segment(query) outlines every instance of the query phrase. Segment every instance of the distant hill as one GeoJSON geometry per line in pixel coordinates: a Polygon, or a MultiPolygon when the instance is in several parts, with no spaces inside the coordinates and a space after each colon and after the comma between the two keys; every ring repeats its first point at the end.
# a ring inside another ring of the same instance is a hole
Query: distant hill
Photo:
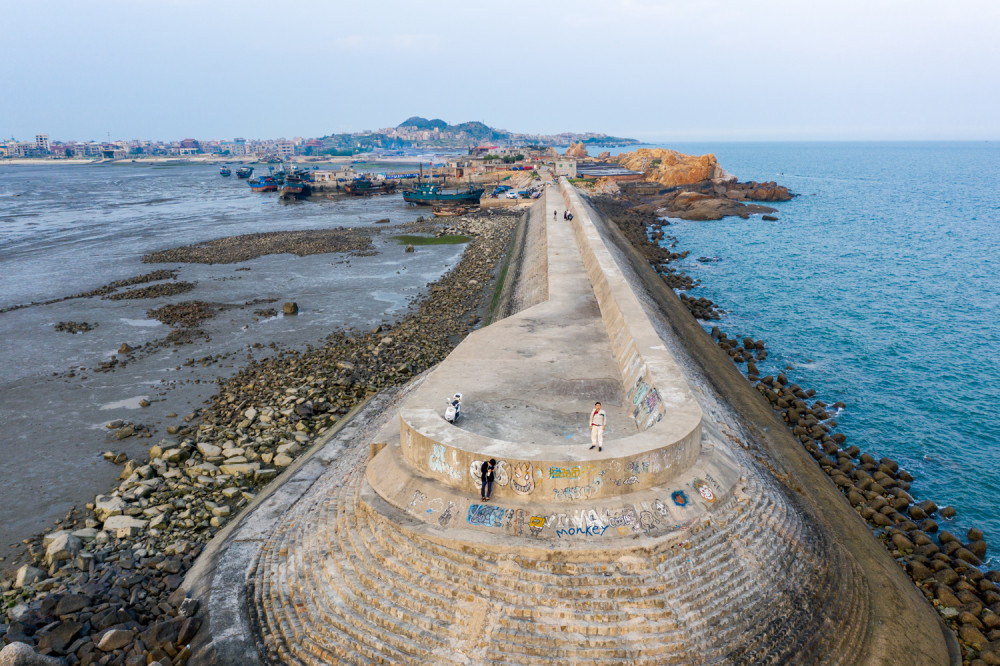
{"type": "Polygon", "coordinates": [[[422,130],[441,129],[445,129],[449,126],[446,121],[439,119],[433,119],[429,120],[425,118],[417,116],[414,116],[407,119],[398,125],[397,128],[408,127],[413,127],[422,130]]]}

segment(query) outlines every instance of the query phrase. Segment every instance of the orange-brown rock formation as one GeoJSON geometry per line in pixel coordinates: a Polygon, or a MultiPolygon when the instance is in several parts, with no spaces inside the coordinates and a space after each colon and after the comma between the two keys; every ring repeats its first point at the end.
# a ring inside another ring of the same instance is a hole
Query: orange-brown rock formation
{"type": "Polygon", "coordinates": [[[585,144],[581,141],[573,144],[568,148],[565,154],[566,157],[580,158],[584,158],[588,157],[588,153],[585,144]]]}
{"type": "Polygon", "coordinates": [[[625,168],[644,173],[647,181],[656,182],[668,187],[691,184],[709,180],[723,180],[731,177],[719,165],[714,154],[695,156],[683,154],[673,150],[656,148],[652,149],[643,149],[621,154],[615,160],[625,168]]]}

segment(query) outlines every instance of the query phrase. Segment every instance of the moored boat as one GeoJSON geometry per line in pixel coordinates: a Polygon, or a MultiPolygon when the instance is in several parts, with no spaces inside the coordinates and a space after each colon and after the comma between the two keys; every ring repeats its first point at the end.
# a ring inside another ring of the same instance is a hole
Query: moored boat
{"type": "Polygon", "coordinates": [[[288,175],[278,189],[280,198],[297,198],[307,196],[310,192],[309,186],[302,177],[298,176],[288,175]]]}
{"type": "Polygon", "coordinates": [[[277,191],[278,185],[274,178],[267,176],[261,176],[249,179],[248,183],[252,191],[257,193],[277,191]]]}
{"type": "Polygon", "coordinates": [[[354,196],[361,196],[393,193],[397,187],[397,183],[392,181],[373,181],[367,178],[360,178],[352,181],[344,186],[345,191],[354,196]]]}
{"type": "Polygon", "coordinates": [[[246,179],[252,176],[254,169],[251,167],[242,166],[237,169],[236,174],[238,178],[242,179],[246,179]]]}
{"type": "Polygon", "coordinates": [[[227,166],[222,166],[220,169],[220,175],[223,176],[227,177],[231,176],[231,169],[227,166]]]}
{"type": "Polygon", "coordinates": [[[478,205],[485,190],[480,187],[474,187],[470,184],[467,190],[458,192],[445,192],[435,185],[418,185],[415,189],[403,191],[403,198],[405,202],[421,205],[450,204],[461,204],[478,205]]]}

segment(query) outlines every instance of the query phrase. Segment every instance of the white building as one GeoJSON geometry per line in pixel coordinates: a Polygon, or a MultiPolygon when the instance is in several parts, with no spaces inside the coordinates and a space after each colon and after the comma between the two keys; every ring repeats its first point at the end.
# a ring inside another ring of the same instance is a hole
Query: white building
{"type": "Polygon", "coordinates": [[[46,153],[50,152],[49,134],[35,134],[35,149],[46,153]]]}

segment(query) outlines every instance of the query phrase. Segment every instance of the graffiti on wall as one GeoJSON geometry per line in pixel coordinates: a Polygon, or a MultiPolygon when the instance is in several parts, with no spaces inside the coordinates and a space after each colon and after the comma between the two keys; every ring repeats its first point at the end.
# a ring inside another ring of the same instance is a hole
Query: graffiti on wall
{"type": "Polygon", "coordinates": [[[704,500],[710,503],[714,503],[716,499],[716,495],[710,486],[702,479],[695,479],[693,486],[704,500]]]}
{"type": "Polygon", "coordinates": [[[468,511],[467,522],[473,525],[489,527],[502,527],[506,511],[504,508],[495,505],[471,504],[468,511]]]}
{"type": "Polygon", "coordinates": [[[604,470],[587,485],[553,489],[555,501],[572,501],[576,500],[587,499],[598,492],[603,483],[603,478],[608,470],[604,470]]]}
{"type": "Polygon", "coordinates": [[[662,404],[662,400],[656,388],[650,386],[641,376],[637,381],[631,393],[631,401],[634,407],[633,412],[633,417],[637,424],[644,429],[661,419],[665,410],[662,404]]]}
{"type": "Polygon", "coordinates": [[[461,479],[461,473],[446,462],[445,457],[445,447],[440,444],[434,444],[432,448],[432,452],[430,456],[428,465],[430,470],[441,474],[445,474],[455,480],[461,479]]]}
{"type": "Polygon", "coordinates": [[[605,531],[608,529],[608,526],[599,527],[595,526],[589,526],[581,528],[574,527],[566,529],[557,529],[556,532],[557,537],[561,538],[569,536],[592,537],[596,537],[603,536],[605,531]]]}
{"type": "Polygon", "coordinates": [[[524,495],[528,495],[533,491],[535,484],[532,472],[531,464],[527,462],[521,462],[514,465],[511,483],[511,486],[515,492],[524,495]]]}
{"type": "Polygon", "coordinates": [[[588,472],[594,469],[592,465],[587,464],[582,466],[564,467],[549,467],[549,479],[575,479],[588,472]]]}

